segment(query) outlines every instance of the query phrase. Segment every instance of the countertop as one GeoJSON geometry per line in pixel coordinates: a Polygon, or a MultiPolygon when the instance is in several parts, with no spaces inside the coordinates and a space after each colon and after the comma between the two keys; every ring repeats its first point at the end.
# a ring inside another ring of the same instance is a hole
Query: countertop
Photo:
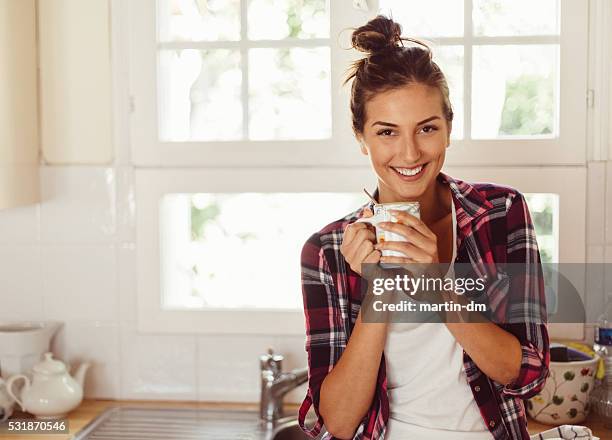
{"type": "MultiPolygon", "coordinates": [[[[82,404],[68,415],[70,433],[66,435],[20,435],[0,436],[0,439],[15,440],[70,440],[74,435],[99,414],[109,407],[118,406],[159,407],[217,409],[223,409],[258,410],[258,404],[218,402],[174,402],[162,401],[102,400],[84,400],[82,404]]],[[[596,415],[591,413],[585,422],[580,424],[588,427],[602,440],[612,440],[612,430],[605,429],[602,420],[596,415]]],[[[553,427],[528,419],[529,433],[542,432],[553,427]]],[[[297,413],[298,404],[285,405],[286,413],[297,413]]],[[[14,416],[21,417],[32,417],[26,414],[16,412],[14,416]]]]}

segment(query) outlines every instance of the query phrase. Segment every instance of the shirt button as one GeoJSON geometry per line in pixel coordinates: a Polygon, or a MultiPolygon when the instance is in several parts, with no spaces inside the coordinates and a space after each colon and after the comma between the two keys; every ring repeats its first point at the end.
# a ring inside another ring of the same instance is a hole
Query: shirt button
{"type": "Polygon", "coordinates": [[[478,392],[480,391],[480,386],[476,385],[474,388],[475,391],[478,392]]]}
{"type": "Polygon", "coordinates": [[[494,427],[495,425],[495,421],[491,420],[489,423],[490,428],[491,427],[494,427]]]}

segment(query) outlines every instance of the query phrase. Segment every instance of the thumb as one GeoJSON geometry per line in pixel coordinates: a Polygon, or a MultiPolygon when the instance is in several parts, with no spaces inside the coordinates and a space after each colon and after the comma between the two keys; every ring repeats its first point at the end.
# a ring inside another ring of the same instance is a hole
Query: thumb
{"type": "Polygon", "coordinates": [[[361,217],[366,217],[364,218],[372,217],[373,215],[373,213],[371,209],[366,207],[362,210],[361,217]]]}

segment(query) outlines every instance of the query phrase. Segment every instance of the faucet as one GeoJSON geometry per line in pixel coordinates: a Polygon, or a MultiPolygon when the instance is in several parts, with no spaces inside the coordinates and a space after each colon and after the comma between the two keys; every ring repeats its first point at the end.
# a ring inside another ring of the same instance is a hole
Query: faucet
{"type": "Polygon", "coordinates": [[[277,421],[282,415],[283,398],[285,394],[304,383],[308,380],[308,367],[295,369],[290,372],[282,373],[282,367],[283,355],[275,354],[272,348],[268,348],[268,353],[260,356],[261,385],[260,408],[260,417],[263,424],[269,428],[273,428],[277,421]]]}

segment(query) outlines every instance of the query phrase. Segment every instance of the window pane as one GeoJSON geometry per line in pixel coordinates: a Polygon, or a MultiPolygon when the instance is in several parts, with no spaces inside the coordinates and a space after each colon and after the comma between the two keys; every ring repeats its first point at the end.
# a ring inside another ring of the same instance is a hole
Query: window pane
{"type": "Polygon", "coordinates": [[[392,16],[393,19],[402,25],[403,36],[410,37],[452,37],[463,36],[464,30],[463,24],[464,8],[464,2],[460,0],[380,0],[379,4],[383,14],[392,16]]]}
{"type": "Polygon", "coordinates": [[[203,41],[240,40],[240,0],[158,0],[159,34],[160,41],[203,41]]]}
{"type": "Polygon", "coordinates": [[[473,12],[474,34],[480,36],[504,36],[527,35],[559,35],[559,0],[514,0],[510,1],[504,0],[473,0],[473,12]]]}
{"type": "Polygon", "coordinates": [[[238,50],[201,50],[190,49],[186,50],[162,50],[159,54],[160,137],[162,141],[192,141],[233,140],[242,138],[242,113],[240,56],[238,50]]]}
{"type": "Polygon", "coordinates": [[[161,229],[162,283],[163,306],[167,309],[220,307],[225,308],[299,308],[302,304],[300,273],[300,257],[302,246],[310,235],[335,219],[339,219],[368,202],[362,193],[251,193],[221,194],[204,193],[200,194],[171,194],[162,199],[160,214],[161,229]]]}
{"type": "Polygon", "coordinates": [[[537,240],[542,262],[545,263],[558,263],[558,219],[559,213],[558,209],[559,205],[559,197],[557,194],[543,193],[526,193],[525,196],[536,233],[537,240]]]}
{"type": "Polygon", "coordinates": [[[249,51],[249,139],[254,140],[305,139],[321,139],[331,137],[331,95],[330,72],[330,51],[328,47],[309,49],[304,48],[270,49],[253,49],[249,51]]]}
{"type": "Polygon", "coordinates": [[[452,126],[451,139],[463,139],[464,111],[463,112],[464,88],[464,50],[463,46],[441,46],[432,48],[433,54],[433,59],[439,66],[445,75],[448,83],[451,103],[454,113],[454,118],[452,126]]]}
{"type": "Polygon", "coordinates": [[[326,0],[250,0],[248,8],[248,37],[255,40],[264,39],[274,40],[288,38],[329,38],[329,14],[326,0]]]}
{"type": "Polygon", "coordinates": [[[498,138],[511,136],[530,137],[553,137],[558,135],[558,87],[559,45],[508,45],[506,46],[474,46],[473,51],[473,69],[472,130],[473,138],[480,139],[498,138]]]}

